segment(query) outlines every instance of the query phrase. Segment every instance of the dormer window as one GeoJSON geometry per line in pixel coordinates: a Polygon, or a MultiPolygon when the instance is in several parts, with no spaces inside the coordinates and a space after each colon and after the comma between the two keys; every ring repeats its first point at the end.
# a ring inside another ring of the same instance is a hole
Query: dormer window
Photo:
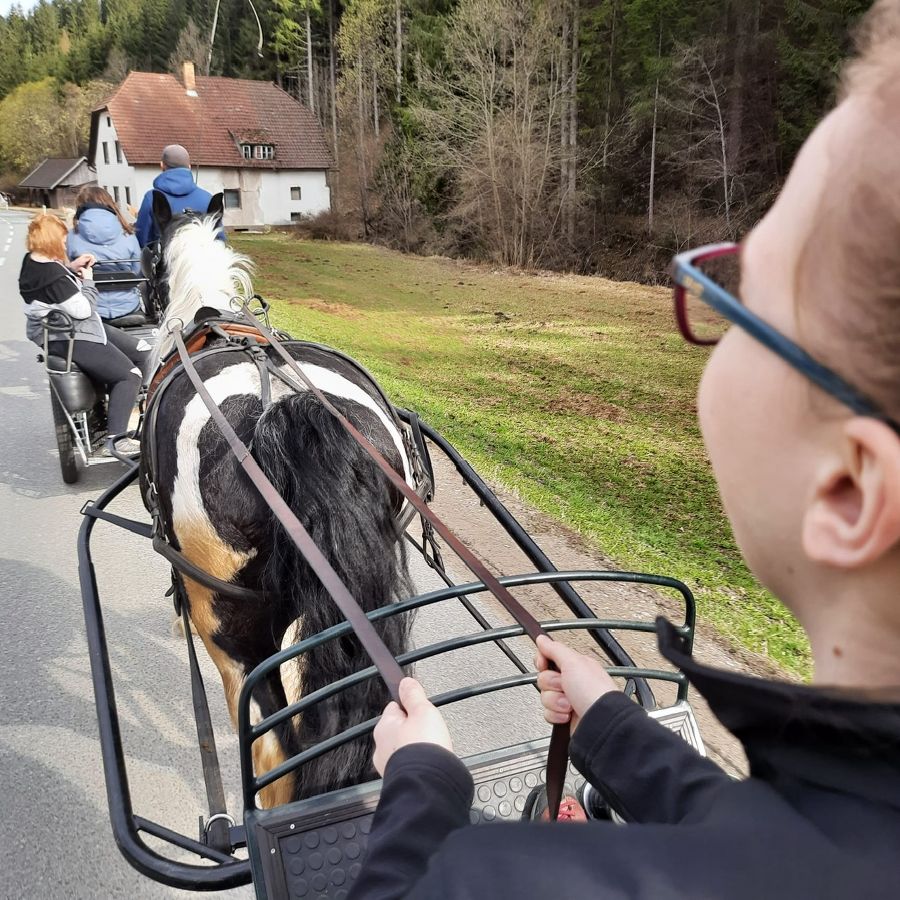
{"type": "Polygon", "coordinates": [[[244,143],[240,145],[241,154],[243,159],[269,160],[274,159],[275,153],[274,145],[268,144],[254,144],[244,143]]]}

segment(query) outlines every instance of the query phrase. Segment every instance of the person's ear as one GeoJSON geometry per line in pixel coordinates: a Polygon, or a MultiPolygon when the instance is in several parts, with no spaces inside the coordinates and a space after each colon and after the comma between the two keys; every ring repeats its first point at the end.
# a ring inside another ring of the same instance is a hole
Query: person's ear
{"type": "Polygon", "coordinates": [[[900,437],[889,426],[873,418],[855,417],[843,425],[843,446],[820,469],[814,483],[814,492],[803,519],[802,541],[804,550],[811,560],[834,568],[851,569],[865,566],[875,561],[900,542],[900,437]]]}

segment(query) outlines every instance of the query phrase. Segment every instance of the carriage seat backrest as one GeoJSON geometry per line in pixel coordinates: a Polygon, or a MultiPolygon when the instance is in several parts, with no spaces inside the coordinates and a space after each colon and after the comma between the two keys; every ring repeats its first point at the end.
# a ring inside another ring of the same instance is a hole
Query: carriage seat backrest
{"type": "Polygon", "coordinates": [[[127,270],[115,270],[101,271],[95,268],[94,275],[94,283],[100,293],[128,290],[139,286],[147,281],[146,277],[127,270]]]}

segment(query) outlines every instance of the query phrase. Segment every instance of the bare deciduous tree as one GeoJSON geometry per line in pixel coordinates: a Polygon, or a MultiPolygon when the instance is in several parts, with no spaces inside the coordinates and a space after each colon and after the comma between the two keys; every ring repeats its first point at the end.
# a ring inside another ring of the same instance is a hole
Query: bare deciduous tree
{"type": "Polygon", "coordinates": [[[722,51],[717,41],[708,41],[691,47],[680,48],[675,61],[675,74],[667,104],[686,121],[686,127],[679,129],[681,144],[674,150],[674,156],[700,191],[713,190],[720,198],[718,212],[724,215],[726,226],[730,231],[732,227],[732,201],[735,177],[728,150],[729,140],[725,114],[727,94],[724,78],[720,74],[722,51]]]}
{"type": "Polygon", "coordinates": [[[347,145],[352,146],[356,171],[354,179],[358,187],[360,211],[364,235],[369,236],[372,219],[370,200],[372,174],[377,168],[382,148],[379,97],[384,84],[390,83],[392,35],[391,22],[392,7],[391,0],[350,0],[344,11],[338,41],[341,63],[341,72],[337,90],[337,104],[340,128],[348,140],[347,145]]]}
{"type": "Polygon", "coordinates": [[[420,86],[424,99],[413,110],[422,135],[423,153],[429,164],[446,173],[454,183],[456,202],[450,214],[456,226],[476,233],[487,253],[508,265],[531,266],[539,264],[559,236],[565,195],[569,188],[569,168],[572,119],[568,114],[571,86],[561,77],[563,58],[568,73],[571,66],[571,41],[563,42],[563,17],[570,13],[554,4],[535,4],[527,0],[462,0],[451,18],[447,34],[447,68],[437,71],[423,69],[420,86]]]}

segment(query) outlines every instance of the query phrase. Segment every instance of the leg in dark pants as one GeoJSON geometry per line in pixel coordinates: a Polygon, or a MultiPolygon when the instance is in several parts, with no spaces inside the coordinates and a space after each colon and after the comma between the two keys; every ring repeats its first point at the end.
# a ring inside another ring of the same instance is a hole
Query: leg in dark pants
{"type": "MultiPolygon", "coordinates": [[[[106,385],[109,394],[108,411],[108,431],[110,435],[125,432],[128,427],[129,418],[135,403],[142,377],[137,364],[111,341],[105,345],[77,339],[74,343],[73,361],[94,380],[106,385]]],[[[50,353],[65,357],[68,345],[64,342],[50,342],[50,353]]],[[[129,340],[128,335],[121,335],[129,340]]]]}
{"type": "Polygon", "coordinates": [[[117,328],[104,324],[104,328],[109,342],[128,357],[141,371],[143,375],[147,374],[145,370],[149,360],[150,350],[138,350],[139,339],[117,328]]]}

